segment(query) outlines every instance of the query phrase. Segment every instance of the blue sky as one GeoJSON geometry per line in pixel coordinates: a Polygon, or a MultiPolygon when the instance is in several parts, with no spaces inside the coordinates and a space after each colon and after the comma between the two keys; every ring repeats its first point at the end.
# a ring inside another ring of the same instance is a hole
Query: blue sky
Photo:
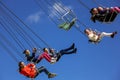
{"type": "MultiPolygon", "coordinates": [[[[107,24],[98,22],[94,23],[90,20],[90,14],[88,9],[86,8],[76,0],[61,0],[63,4],[67,7],[71,8],[75,13],[78,19],[82,22],[89,27],[93,29],[97,29],[98,31],[102,31],[109,32],[118,31],[118,34],[114,37],[116,38],[112,39],[108,37],[103,38],[103,39],[100,43],[96,45],[88,43],[88,39],[73,27],[68,31],[64,31],[64,30],[58,28],[45,14],[41,9],[34,1],[35,0],[2,0],[3,3],[7,5],[7,7],[11,10],[21,19],[28,25],[29,25],[31,29],[43,39],[48,44],[52,47],[57,50],[63,49],[68,47],[74,42],[78,50],[76,54],[63,56],[60,61],[53,65],[49,64],[46,60],[42,60],[37,66],[38,67],[42,65],[43,65],[50,71],[58,74],[59,75],[52,79],[53,80],[120,80],[120,46],[119,44],[120,38],[119,34],[120,30],[120,16],[119,14],[113,23],[107,24]]],[[[1,49],[0,61],[1,59],[0,65],[1,63],[0,70],[0,80],[28,80],[28,79],[18,73],[18,65],[16,62],[2,46],[1,45],[0,51],[1,49]]],[[[22,55],[24,59],[24,57],[22,54],[22,50],[18,47],[17,46],[18,45],[13,39],[9,38],[9,35],[1,29],[1,33],[5,35],[10,42],[17,48],[15,49],[11,49],[13,53],[20,62],[21,60],[22,59],[18,57],[18,54],[22,55]],[[18,51],[21,53],[16,53],[18,51]]],[[[114,6],[118,6],[120,5],[119,0],[96,0],[98,3],[104,6],[109,7],[114,6]]],[[[83,0],[84,3],[90,8],[96,7],[99,5],[95,4],[94,0],[83,0]]],[[[29,32],[25,29],[29,34],[29,35],[33,37],[41,47],[46,47],[46,45],[41,41],[37,39],[29,32]]],[[[43,73],[36,78],[36,80],[48,80],[47,76],[43,73]]],[[[83,25],[79,25],[79,28],[83,30],[85,28],[83,25]]],[[[3,38],[0,40],[6,44],[7,43],[3,41],[3,38]]],[[[8,48],[11,46],[7,46],[8,48]]],[[[30,49],[29,46],[28,49],[30,49]]]]}

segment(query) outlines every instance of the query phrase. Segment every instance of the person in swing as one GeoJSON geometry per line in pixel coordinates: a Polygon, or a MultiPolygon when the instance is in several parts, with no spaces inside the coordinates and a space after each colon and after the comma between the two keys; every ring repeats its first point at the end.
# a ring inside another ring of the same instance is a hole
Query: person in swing
{"type": "Polygon", "coordinates": [[[43,72],[47,75],[48,75],[48,78],[53,78],[57,75],[54,73],[52,73],[47,70],[44,66],[42,66],[39,68],[37,68],[35,64],[31,63],[26,64],[28,65],[23,64],[25,63],[21,61],[21,62],[18,63],[19,69],[19,73],[29,78],[36,78],[39,74],[43,72]]]}
{"type": "Polygon", "coordinates": [[[63,55],[67,55],[76,53],[77,52],[77,48],[73,47],[75,46],[74,42],[69,48],[63,49],[58,52],[54,52],[56,51],[53,49],[44,48],[43,51],[43,52],[39,57],[39,61],[40,61],[44,58],[50,63],[52,64],[59,61],[59,60],[63,55]]]}
{"type": "Polygon", "coordinates": [[[97,20],[101,22],[112,22],[114,20],[118,13],[120,13],[120,7],[112,7],[110,8],[106,7],[108,8],[99,7],[97,8],[92,8],[90,11],[90,12],[92,16],[91,15],[91,19],[93,22],[97,22],[95,21],[97,20]]]}
{"type": "Polygon", "coordinates": [[[32,53],[33,54],[30,54],[30,50],[26,49],[23,51],[23,54],[25,54],[25,56],[27,60],[27,61],[31,62],[38,63],[38,56],[40,55],[36,56],[35,56],[37,49],[38,48],[33,48],[32,53]]]}
{"type": "Polygon", "coordinates": [[[118,33],[116,31],[111,33],[101,32],[102,33],[97,33],[96,31],[89,29],[85,29],[84,31],[88,38],[89,38],[89,42],[96,43],[100,42],[103,37],[108,37],[106,36],[113,38],[114,38],[114,36],[118,33]]]}

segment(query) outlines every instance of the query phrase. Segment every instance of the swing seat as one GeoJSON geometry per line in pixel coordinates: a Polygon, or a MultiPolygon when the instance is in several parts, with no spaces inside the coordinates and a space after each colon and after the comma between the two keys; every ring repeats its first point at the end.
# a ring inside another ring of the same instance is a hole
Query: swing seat
{"type": "Polygon", "coordinates": [[[117,13],[115,12],[111,13],[106,14],[106,15],[104,18],[100,19],[98,20],[101,22],[113,22],[117,16],[117,13]]]}
{"type": "Polygon", "coordinates": [[[88,40],[90,43],[96,44],[100,43],[101,39],[100,39],[96,41],[88,40]]]}
{"type": "Polygon", "coordinates": [[[71,27],[75,24],[76,20],[75,17],[70,23],[66,22],[59,25],[59,28],[61,28],[65,30],[67,30],[71,29],[71,27]]]}
{"type": "Polygon", "coordinates": [[[65,23],[60,24],[59,27],[60,28],[64,29],[65,30],[69,30],[69,28],[70,24],[65,22],[65,23]]]}

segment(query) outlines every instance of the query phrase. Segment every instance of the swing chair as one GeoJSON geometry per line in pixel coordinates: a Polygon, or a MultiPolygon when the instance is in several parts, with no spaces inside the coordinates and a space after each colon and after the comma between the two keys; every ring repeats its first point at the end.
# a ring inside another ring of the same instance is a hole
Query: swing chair
{"type": "Polygon", "coordinates": [[[77,20],[76,16],[72,10],[67,7],[62,4],[64,3],[62,3],[58,0],[35,0],[36,2],[39,6],[46,14],[58,27],[65,30],[69,30],[73,27],[76,22],[76,18],[77,20]],[[42,2],[42,6],[41,4],[42,2]]]}

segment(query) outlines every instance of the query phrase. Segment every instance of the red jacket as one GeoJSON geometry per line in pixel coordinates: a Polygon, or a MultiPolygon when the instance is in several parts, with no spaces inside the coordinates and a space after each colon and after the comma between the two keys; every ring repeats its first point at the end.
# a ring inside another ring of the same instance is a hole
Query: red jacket
{"type": "Polygon", "coordinates": [[[37,72],[37,71],[34,64],[31,63],[25,66],[25,67],[21,69],[20,73],[25,76],[32,78],[34,78],[36,76],[37,72]]]}

